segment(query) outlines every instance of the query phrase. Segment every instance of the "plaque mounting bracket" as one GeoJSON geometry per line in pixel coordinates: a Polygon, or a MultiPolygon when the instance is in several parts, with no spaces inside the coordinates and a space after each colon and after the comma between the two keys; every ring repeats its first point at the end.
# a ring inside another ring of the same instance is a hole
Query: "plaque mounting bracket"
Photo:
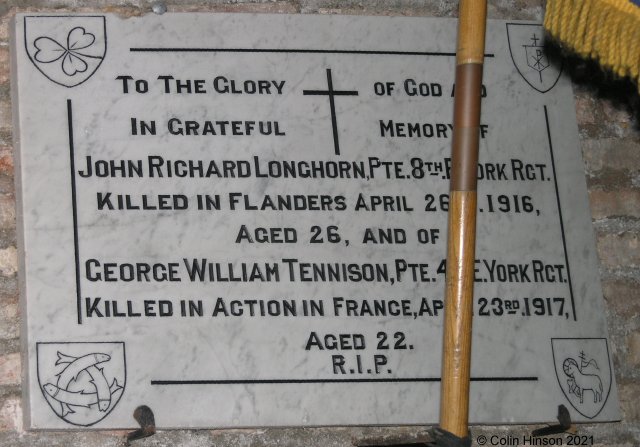
{"type": "Polygon", "coordinates": [[[155,418],[152,409],[144,404],[135,409],[133,415],[134,419],[138,422],[141,428],[127,434],[126,441],[126,445],[129,446],[131,441],[145,438],[154,435],[156,431],[155,418]]]}

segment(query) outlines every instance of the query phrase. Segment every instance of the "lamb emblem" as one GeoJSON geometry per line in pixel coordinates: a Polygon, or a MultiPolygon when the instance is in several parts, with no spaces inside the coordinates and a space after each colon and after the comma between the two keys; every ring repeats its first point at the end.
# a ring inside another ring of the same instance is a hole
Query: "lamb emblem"
{"type": "Polygon", "coordinates": [[[567,383],[569,387],[569,392],[576,395],[580,398],[580,403],[583,404],[584,400],[585,391],[592,391],[594,403],[602,401],[602,394],[603,390],[602,381],[598,375],[594,373],[592,374],[585,372],[589,369],[598,370],[597,363],[592,359],[586,362],[584,352],[580,353],[581,366],[579,366],[576,360],[572,358],[567,358],[563,363],[563,371],[568,377],[567,383]]]}
{"type": "Polygon", "coordinates": [[[584,338],[580,339],[558,338],[552,338],[552,349],[557,379],[565,397],[579,414],[590,420],[595,418],[603,409],[609,396],[613,381],[607,342],[605,338],[584,338]]]}

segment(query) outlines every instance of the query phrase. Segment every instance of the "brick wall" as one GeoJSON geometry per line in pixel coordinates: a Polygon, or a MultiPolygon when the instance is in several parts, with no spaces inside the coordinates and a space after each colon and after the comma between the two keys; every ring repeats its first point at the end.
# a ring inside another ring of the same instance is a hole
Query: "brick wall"
{"type": "MultiPolygon", "coordinates": [[[[629,95],[633,90],[593,75],[593,69],[588,67],[575,76],[576,107],[597,245],[613,354],[623,416],[621,423],[579,426],[580,433],[593,435],[597,446],[640,446],[640,171],[640,136],[638,117],[630,112],[629,95]]],[[[50,11],[61,12],[103,11],[129,15],[144,14],[151,10],[150,2],[139,0],[1,0],[0,5],[0,446],[63,446],[76,445],[101,447],[122,445],[126,432],[27,432],[23,431],[20,374],[20,319],[18,302],[16,234],[10,91],[8,22],[16,12],[50,11]]],[[[424,427],[358,427],[346,428],[165,431],[134,443],[141,446],[206,446],[213,445],[246,446],[349,446],[355,440],[389,441],[400,438],[419,439],[424,433],[424,427]]],[[[251,12],[431,16],[456,16],[456,2],[439,0],[301,0],[254,3],[193,0],[173,0],[165,3],[169,11],[251,12]]],[[[541,21],[543,13],[543,0],[491,0],[488,17],[541,21]]],[[[523,435],[536,427],[510,426],[506,427],[472,427],[472,433],[523,435]]]]}

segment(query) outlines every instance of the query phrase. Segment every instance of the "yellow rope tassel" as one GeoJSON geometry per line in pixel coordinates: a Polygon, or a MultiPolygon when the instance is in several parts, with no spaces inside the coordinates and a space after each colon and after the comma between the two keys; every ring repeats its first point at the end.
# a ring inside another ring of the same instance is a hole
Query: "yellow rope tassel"
{"type": "Polygon", "coordinates": [[[553,37],[564,43],[581,56],[595,59],[604,67],[611,70],[620,77],[629,76],[638,86],[640,91],[640,8],[627,0],[547,0],[546,11],[544,25],[553,37]]]}

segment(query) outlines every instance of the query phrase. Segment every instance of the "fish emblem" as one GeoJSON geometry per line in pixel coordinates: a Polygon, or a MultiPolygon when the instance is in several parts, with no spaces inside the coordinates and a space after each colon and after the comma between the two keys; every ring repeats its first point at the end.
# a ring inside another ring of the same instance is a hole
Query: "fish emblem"
{"type": "Polygon", "coordinates": [[[58,380],[56,385],[48,383],[43,386],[44,391],[60,404],[60,411],[63,417],[75,411],[69,405],[87,407],[97,403],[99,411],[106,412],[110,406],[112,393],[122,388],[118,384],[116,378],[110,386],[104,375],[102,368],[95,366],[111,359],[109,355],[102,353],[93,353],[80,357],[75,357],[64,354],[58,351],[56,365],[64,364],[68,365],[57,375],[58,380]],[[81,372],[86,372],[92,378],[88,381],[95,387],[96,393],[87,393],[83,391],[73,392],[67,390],[72,381],[76,381],[81,372]]]}
{"type": "Polygon", "coordinates": [[[48,404],[59,417],[75,425],[88,426],[104,418],[112,410],[119,400],[124,390],[124,371],[120,371],[120,367],[124,367],[124,347],[122,343],[78,343],[56,344],[38,343],[40,387],[48,404]],[[45,372],[41,370],[40,365],[45,359],[49,366],[45,372]]]}

